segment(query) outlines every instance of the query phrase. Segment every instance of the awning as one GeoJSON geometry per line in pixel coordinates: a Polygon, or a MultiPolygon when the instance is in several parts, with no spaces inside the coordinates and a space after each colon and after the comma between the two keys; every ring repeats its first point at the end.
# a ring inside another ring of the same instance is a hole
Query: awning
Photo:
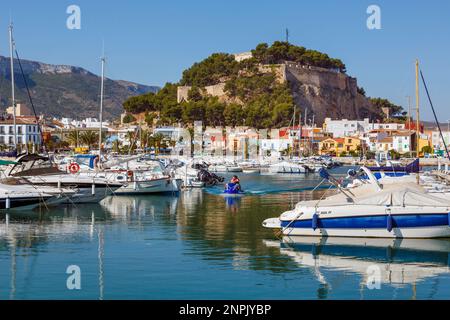
{"type": "Polygon", "coordinates": [[[19,163],[13,161],[3,160],[0,159],[0,166],[15,165],[19,163]]]}

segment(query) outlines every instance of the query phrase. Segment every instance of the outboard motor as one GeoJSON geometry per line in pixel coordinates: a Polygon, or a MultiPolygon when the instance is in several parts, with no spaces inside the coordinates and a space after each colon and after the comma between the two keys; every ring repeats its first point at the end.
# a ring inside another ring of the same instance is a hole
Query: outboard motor
{"type": "Polygon", "coordinates": [[[198,172],[197,176],[198,180],[205,183],[208,186],[213,186],[218,184],[219,183],[223,183],[224,181],[224,177],[220,177],[215,174],[208,171],[204,169],[202,169],[198,172]]]}

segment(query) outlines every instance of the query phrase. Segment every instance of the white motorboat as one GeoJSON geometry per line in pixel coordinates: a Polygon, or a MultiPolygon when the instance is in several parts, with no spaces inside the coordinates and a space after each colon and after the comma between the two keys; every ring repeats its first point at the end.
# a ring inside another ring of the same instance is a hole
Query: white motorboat
{"type": "Polygon", "coordinates": [[[40,187],[69,188],[77,191],[71,198],[66,200],[66,203],[97,203],[114,192],[118,188],[122,187],[122,183],[117,181],[111,181],[97,172],[79,172],[72,174],[62,171],[46,157],[33,154],[29,154],[18,157],[17,164],[13,165],[5,172],[8,177],[21,177],[27,179],[33,186],[40,187]]]}
{"type": "Polygon", "coordinates": [[[169,173],[167,173],[160,162],[156,161],[151,161],[144,167],[142,167],[138,170],[127,170],[121,167],[112,168],[104,172],[105,177],[110,181],[117,183],[117,182],[122,183],[122,187],[115,191],[115,194],[119,195],[128,194],[144,194],[167,193],[175,193],[180,192],[183,180],[172,177],[169,173]]]}
{"type": "Polygon", "coordinates": [[[302,164],[291,162],[286,161],[282,161],[282,162],[271,165],[270,164],[269,171],[271,173],[285,173],[292,174],[307,173],[312,172],[312,170],[306,166],[302,164]]]}
{"type": "Polygon", "coordinates": [[[40,187],[36,188],[31,185],[13,184],[2,184],[0,186],[0,211],[21,210],[31,210],[41,206],[44,207],[48,207],[60,204],[67,199],[73,196],[74,192],[73,190],[58,189],[50,187],[40,187]]]}
{"type": "MultiPolygon", "coordinates": [[[[340,192],[322,200],[299,202],[293,210],[283,213],[280,217],[264,221],[263,226],[267,228],[280,229],[284,235],[293,236],[320,236],[395,238],[441,238],[450,237],[450,200],[428,194],[422,187],[409,183],[380,184],[368,168],[364,168],[371,182],[352,189],[345,190],[337,186],[340,192]]],[[[333,181],[326,170],[321,170],[321,177],[333,181]]]]}

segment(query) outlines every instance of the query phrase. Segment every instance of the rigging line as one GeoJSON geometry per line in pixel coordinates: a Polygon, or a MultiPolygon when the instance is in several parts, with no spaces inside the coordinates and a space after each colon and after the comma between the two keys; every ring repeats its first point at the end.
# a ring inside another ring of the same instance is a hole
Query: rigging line
{"type": "Polygon", "coordinates": [[[447,155],[448,159],[450,159],[450,154],[441,129],[440,124],[437,117],[429,92],[423,75],[422,70],[420,70],[420,74],[429,100],[434,117],[440,133],[441,138],[443,142],[447,155]]]}
{"type": "Polygon", "coordinates": [[[21,72],[24,82],[27,92],[28,97],[34,113],[38,127],[39,132],[41,136],[41,140],[43,143],[43,134],[41,126],[40,126],[38,117],[36,111],[31,94],[29,88],[28,83],[25,76],[21,62],[17,49],[15,49],[16,59],[17,57],[18,62],[21,72]]]}

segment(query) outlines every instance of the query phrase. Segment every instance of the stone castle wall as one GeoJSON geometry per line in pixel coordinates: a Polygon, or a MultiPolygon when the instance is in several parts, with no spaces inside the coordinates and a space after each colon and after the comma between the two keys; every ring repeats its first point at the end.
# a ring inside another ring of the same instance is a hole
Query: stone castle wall
{"type": "MultiPolygon", "coordinates": [[[[333,70],[322,68],[302,65],[291,62],[287,62],[283,64],[273,65],[263,65],[259,66],[259,71],[265,73],[273,72],[276,76],[277,83],[288,83],[292,92],[295,104],[301,109],[303,114],[308,110],[308,120],[314,116],[316,124],[322,125],[326,117],[336,118],[359,119],[370,118],[371,120],[380,119],[380,115],[378,111],[374,109],[368,99],[357,92],[357,80],[343,73],[333,70]]],[[[225,83],[221,83],[216,85],[205,87],[205,90],[208,95],[218,97],[221,102],[231,102],[225,91],[225,83]]],[[[178,102],[187,101],[189,91],[191,87],[182,86],[178,88],[178,102]]],[[[238,100],[233,102],[240,103],[238,100]]]]}

